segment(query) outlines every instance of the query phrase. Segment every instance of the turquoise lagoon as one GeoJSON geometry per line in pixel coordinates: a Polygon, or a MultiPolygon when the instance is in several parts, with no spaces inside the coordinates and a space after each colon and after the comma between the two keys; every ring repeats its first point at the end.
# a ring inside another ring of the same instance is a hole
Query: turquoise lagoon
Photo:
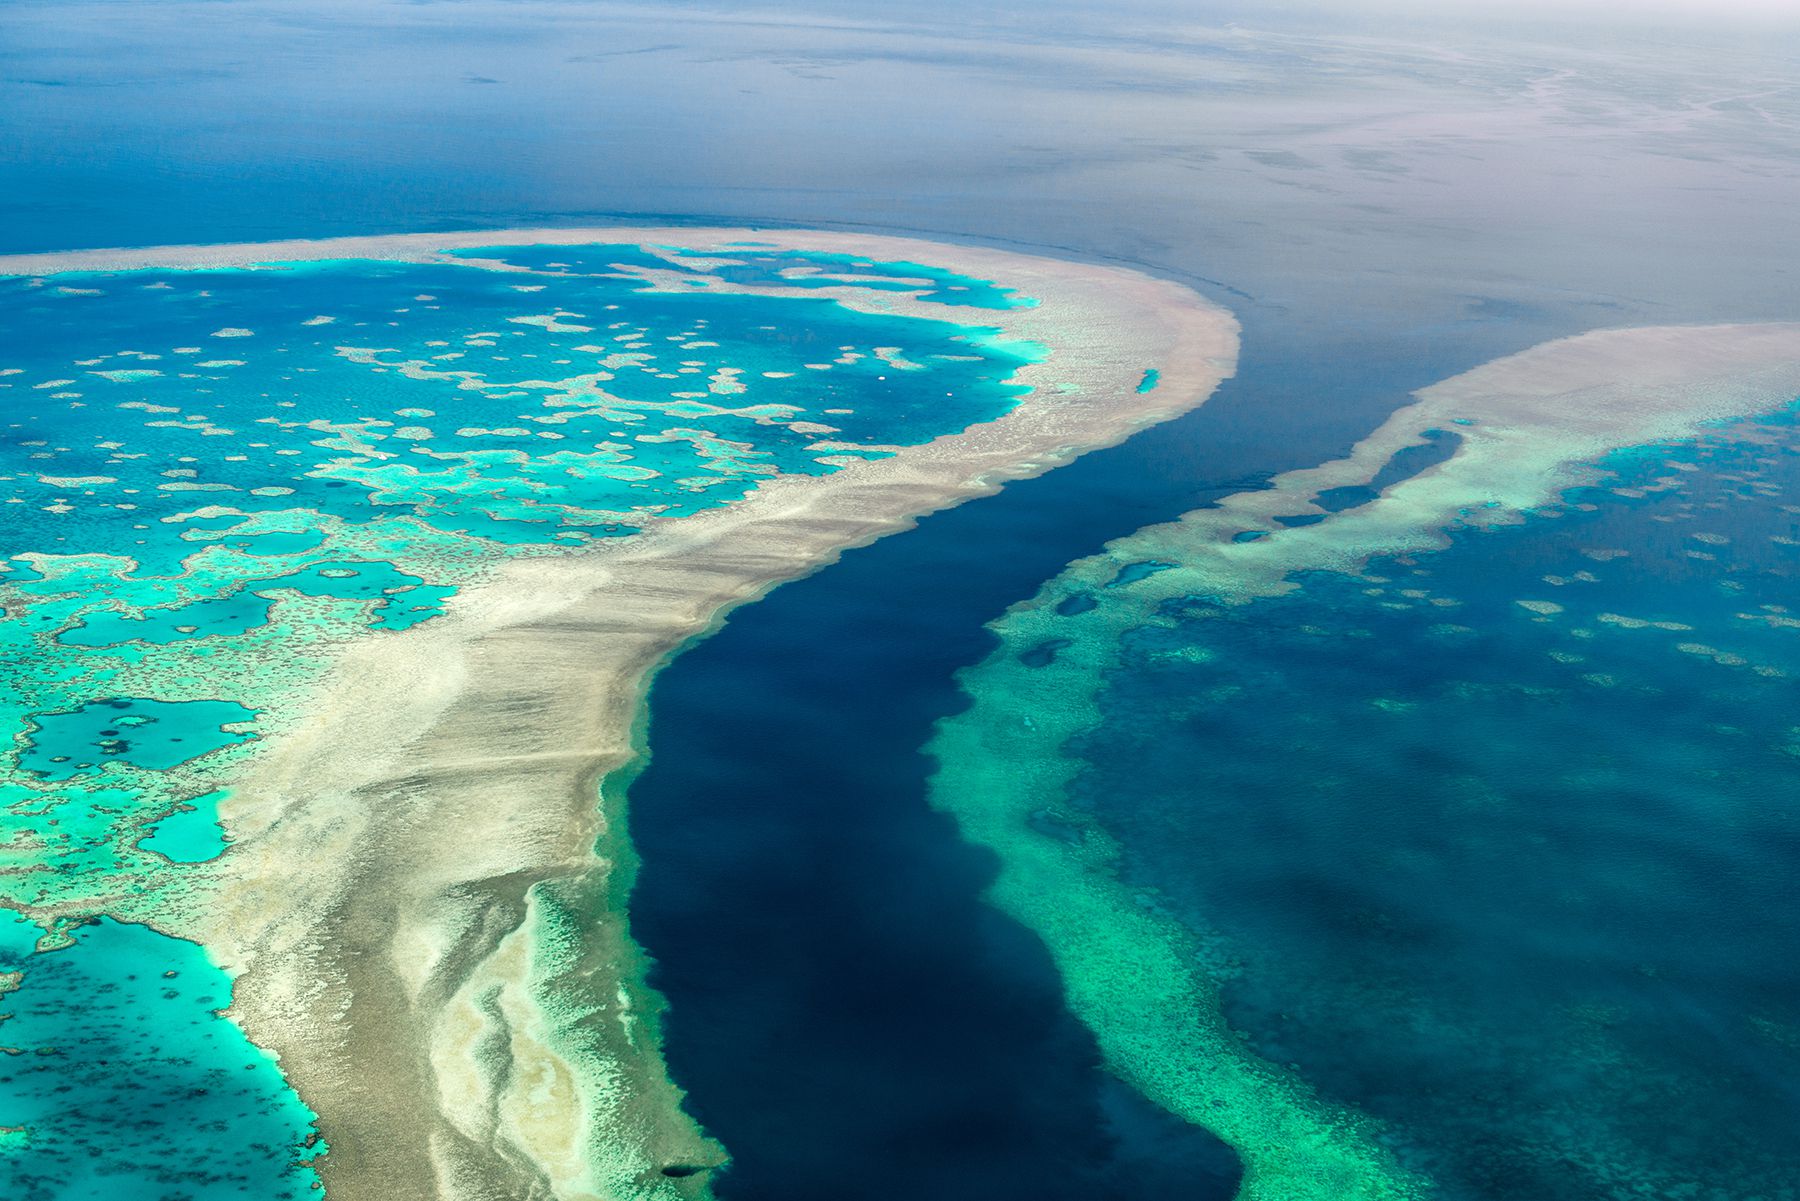
{"type": "Polygon", "coordinates": [[[198,947],[154,930],[169,905],[204,903],[207,865],[228,851],[214,817],[219,788],[261,738],[301,717],[293,700],[345,638],[388,637],[439,616],[480,568],[510,555],[563,554],[734,501],[774,476],[819,475],[1001,415],[1023,394],[1012,373],[1043,353],[969,317],[1034,302],[998,285],[927,267],[745,246],[742,260],[601,245],[476,249],[424,264],[361,260],[278,263],[256,268],[78,272],[0,280],[7,319],[0,344],[0,660],[11,686],[0,702],[4,901],[15,914],[0,955],[6,1019],[0,1026],[0,1175],[9,1198],[314,1196],[317,1133],[272,1060],[217,1015],[230,1003],[231,981],[198,947]],[[851,287],[944,303],[944,320],[859,313],[828,297],[756,295],[760,285],[851,287]],[[711,276],[740,291],[682,290],[711,276]]]}
{"type": "MultiPolygon", "coordinates": [[[[1194,1122],[1216,1129],[1245,1156],[1247,1198],[1435,1196],[1445,1201],[1790,1198],[1800,1195],[1800,995],[1796,773],[1800,771],[1800,428],[1787,412],[1712,428],[1694,439],[1622,450],[1593,465],[1595,478],[1507,525],[1452,524],[1446,548],[1298,575],[1293,592],[1250,600],[1179,594],[1145,611],[1130,592],[1183,555],[1185,526],[1129,536],[1001,623],[1002,651],[961,678],[975,708],[941,727],[938,800],[1026,880],[1059,882],[1054,895],[1005,884],[1000,899],[1057,944],[1072,1000],[1121,1073],[1194,1122]],[[1066,741],[1036,735],[1024,697],[1079,717],[1066,741]],[[1061,780],[1010,809],[995,800],[1026,779],[1061,780]]],[[[1392,460],[1378,482],[1395,483],[1450,453],[1456,439],[1441,433],[1392,460]]],[[[1342,490],[1338,512],[1376,499],[1342,490]]]]}

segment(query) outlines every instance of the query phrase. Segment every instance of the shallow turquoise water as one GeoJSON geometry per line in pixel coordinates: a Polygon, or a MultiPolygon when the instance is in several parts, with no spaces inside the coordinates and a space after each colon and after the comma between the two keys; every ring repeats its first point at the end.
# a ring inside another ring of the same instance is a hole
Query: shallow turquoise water
{"type": "Polygon", "coordinates": [[[231,700],[162,701],[144,698],[116,697],[94,701],[64,712],[40,712],[32,717],[36,724],[17,760],[21,771],[48,780],[65,780],[99,771],[109,760],[155,770],[171,768],[252,736],[248,731],[228,731],[224,726],[252,722],[257,712],[231,700]]]}
{"type": "Polygon", "coordinates": [[[1015,289],[975,279],[938,267],[906,261],[875,263],[866,258],[839,253],[799,252],[786,254],[734,255],[743,265],[719,269],[719,274],[735,283],[770,284],[805,287],[827,287],[849,282],[886,291],[914,291],[921,281],[928,286],[917,294],[923,300],[994,309],[1029,307],[1038,303],[1015,289]]]}
{"type": "Polygon", "coordinates": [[[189,639],[243,633],[268,623],[273,598],[268,594],[286,589],[305,595],[375,602],[369,610],[371,627],[400,630],[441,614],[443,602],[456,591],[453,587],[425,585],[420,577],[411,575],[386,562],[323,561],[289,574],[250,584],[244,591],[171,606],[148,608],[135,618],[113,610],[85,614],[77,625],[58,633],[58,643],[80,646],[106,646],[131,641],[164,644],[189,639]]]}
{"type": "Polygon", "coordinates": [[[0,1062],[0,1192],[9,1197],[273,1198],[314,1195],[303,1160],[312,1120],[268,1058],[215,1013],[229,1003],[229,982],[195,946],[153,931],[166,901],[198,887],[197,867],[230,852],[216,819],[219,786],[261,737],[301,717],[289,695],[317,676],[346,637],[385,637],[440,616],[484,563],[614,538],[736,500],[775,475],[820,476],[1003,414],[1023,392],[1010,376],[1043,348],[1002,342],[970,314],[1028,302],[1002,286],[918,266],[755,251],[732,283],[783,283],[785,271],[844,273],[855,286],[945,303],[946,321],[861,314],[826,297],[647,293],[637,270],[673,271],[699,281],[710,261],[677,266],[636,247],[512,247],[460,257],[505,260],[519,270],[356,261],[274,264],[265,269],[151,270],[0,279],[0,497],[11,519],[0,535],[0,662],[14,685],[0,702],[0,861],[8,899],[44,924],[11,928],[3,970],[24,972],[0,1032],[21,1053],[0,1062]],[[31,953],[44,928],[67,946],[31,953]]]}
{"type": "Polygon", "coordinates": [[[788,428],[801,419],[832,427],[835,443],[910,444],[1003,412],[1017,394],[1002,381],[1016,360],[967,340],[964,327],[858,314],[829,301],[649,294],[611,268],[614,253],[580,265],[568,247],[506,250],[506,259],[547,265],[530,275],[437,265],[302,262],[277,269],[62,275],[54,281],[0,279],[10,324],[0,350],[5,395],[33,402],[6,426],[22,450],[2,484],[29,508],[70,505],[46,547],[132,555],[148,570],[168,571],[191,546],[154,536],[153,522],[214,502],[260,511],[306,509],[360,523],[411,511],[439,529],[509,542],[572,541],[627,532],[649,514],[681,515],[743,495],[762,475],[831,471],[820,433],[788,428]],[[921,354],[930,371],[895,370],[874,354],[884,344],[921,354]],[[106,492],[62,481],[114,477],[106,492]],[[274,505],[254,489],[293,488],[274,505]]]}
{"type": "Polygon", "coordinates": [[[324,1149],[309,1126],[313,1116],[286,1085],[274,1060],[250,1044],[237,1027],[215,1014],[230,1003],[231,982],[196,945],[105,919],[75,932],[73,946],[33,954],[36,927],[10,919],[0,926],[0,971],[24,971],[24,983],[0,999],[6,1054],[0,1054],[1,1123],[27,1132],[2,1135],[7,1196],[22,1201],[173,1201],[213,1197],[282,1201],[319,1196],[309,1161],[324,1149]]]}
{"type": "Polygon", "coordinates": [[[1616,482],[1575,492],[1514,528],[1456,532],[1449,550],[1371,563],[1366,578],[1315,572],[1297,593],[1240,607],[1175,601],[1176,624],[1131,631],[1098,699],[1105,720],[1066,749],[1083,764],[1077,798],[1122,844],[1121,874],[1142,902],[1186,924],[1220,967],[1226,1017],[1262,1060],[1285,1067],[1326,1099],[1382,1121],[1383,1143],[1448,1201],[1620,1197],[1791,1198],[1799,1182],[1800,969],[1795,966],[1800,819],[1792,805],[1800,746],[1793,695],[1800,659],[1795,583],[1800,571],[1800,437],[1791,416],[1613,456],[1616,482]]]}
{"type": "Polygon", "coordinates": [[[187,808],[178,811],[146,828],[151,832],[137,844],[140,848],[153,851],[176,863],[198,863],[208,861],[223,853],[228,845],[217,817],[217,801],[220,794],[210,794],[192,799],[187,808]]]}

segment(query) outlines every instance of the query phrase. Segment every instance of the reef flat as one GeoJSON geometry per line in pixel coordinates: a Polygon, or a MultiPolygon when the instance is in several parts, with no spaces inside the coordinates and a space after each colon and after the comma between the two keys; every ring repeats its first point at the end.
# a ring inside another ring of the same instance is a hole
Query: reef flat
{"type": "MultiPolygon", "coordinates": [[[[1762,1086],[1733,1076],[1738,1060],[1674,1068],[1647,1049],[1705,1040],[1690,1032],[1639,1034],[1658,1004],[1630,991],[1667,947],[1631,942],[1616,973],[1598,950],[1633,922],[1659,932],[1699,905],[1666,862],[1647,868],[1618,849],[1662,845],[1682,811],[1693,838],[1735,842],[1765,784],[1736,797],[1721,779],[1789,779],[1778,689],[1794,670],[1792,647],[1749,631],[1792,627],[1778,588],[1792,576],[1793,520],[1773,471],[1793,461],[1792,422],[1777,419],[1800,395],[1800,324],[1614,329],[1544,344],[1425,388],[1346,455],[1121,539],[1077,563],[993,625],[1002,645],[960,680],[973,705],[938,727],[933,801],[1002,861],[993,900],[1042,935],[1111,1068],[1153,1100],[1229,1141],[1246,1163],[1242,1196],[1253,1199],[1647,1195],[1756,1196],[1781,1179],[1783,1146],[1744,1137],[1753,1121],[1721,1118],[1697,1152],[1684,1146],[1707,1078],[1747,1098],[1762,1086]],[[1532,591],[1492,595],[1498,539],[1646,505],[1694,492],[1642,517],[1646,577],[1627,578],[1630,551],[1606,542],[1518,554],[1532,591]],[[1664,529],[1736,508],[1757,540],[1705,528],[1676,551],[1664,529]],[[1522,963],[1515,982],[1481,976],[1478,933],[1522,963]],[[1606,814],[1589,842],[1543,826],[1589,807],[1606,814]],[[1708,569],[1677,612],[1664,560],[1708,569]],[[1298,1062],[1302,1040],[1343,1087],[1323,1090],[1298,1062]],[[1432,577],[1435,556],[1471,558],[1454,589],[1432,577]],[[1662,655],[1606,636],[1635,629],[1672,640],[1662,655]],[[1233,1021],[1226,995],[1266,1020],[1256,1041],[1233,1021]],[[1742,1156],[1743,1178],[1709,1178],[1726,1146],[1742,1156]],[[1631,916],[1599,920],[1576,906],[1596,894],[1631,916]],[[1478,978],[1450,1000],[1428,990],[1432,980],[1478,978]],[[1541,871],[1539,846],[1587,848],[1541,871]],[[1416,911],[1423,904],[1464,923],[1440,932],[1416,911]],[[1608,571],[1621,581],[1580,605],[1559,590],[1603,588],[1608,571]],[[1695,820],[1714,806],[1733,815],[1724,833],[1695,820]],[[1683,897],[1646,922],[1644,896],[1683,897]],[[1518,881],[1540,881],[1549,898],[1516,899],[1518,881]],[[1704,718],[1651,698],[1693,696],[1704,718]],[[1668,727],[1646,748],[1629,737],[1654,722],[1668,727]],[[1416,792],[1418,830],[1393,815],[1416,792]],[[1744,562],[1721,575],[1725,548],[1741,543],[1744,562]],[[1590,992],[1562,999],[1555,986],[1580,977],[1590,992]],[[1512,904],[1531,917],[1494,934],[1512,904]],[[1725,669],[1735,684],[1681,674],[1725,669]],[[1687,1097],[1653,1118],[1654,1097],[1687,1097]],[[1360,1107],[1356,1084],[1386,1112],[1360,1107]],[[1489,909],[1456,909],[1471,894],[1489,909]]],[[[1761,982],[1720,1006],[1775,1053],[1793,1027],[1761,982]]],[[[1780,873],[1733,859],[1711,879],[1776,880],[1780,873]]],[[[1758,958],[1707,968],[1729,983],[1758,958]]]]}
{"type": "MultiPolygon", "coordinates": [[[[1234,367],[1236,323],[1187,289],[1128,270],[877,236],[779,231],[632,228],[516,231],[0,258],[13,321],[0,353],[9,403],[7,498],[30,519],[2,551],[0,653],[22,684],[8,708],[6,904],[34,934],[2,964],[14,1013],[84,1013],[42,968],[119,939],[102,915],[196,944],[229,984],[229,1016],[251,1042],[206,1053],[253,1058],[262,1090],[239,1102],[269,1122],[246,1153],[227,1119],[205,1127],[218,1155],[260,1159],[292,1195],[585,1198],[703,1195],[722,1155],[683,1114],[657,1053],[657,1006],[622,922],[631,864],[619,817],[643,695],[655,667],[737,605],[860,544],[1199,404],[1234,367]],[[274,1062],[293,1092],[265,1087],[274,1062]]],[[[6,1164],[38,1189],[64,1188],[77,1124],[47,1071],[121,1036],[97,1029],[0,1071],[35,1102],[7,1125],[6,1164]]],[[[148,1163],[97,1143],[105,1171],[204,1190],[269,1186],[176,1162],[148,1163]]],[[[194,968],[187,948],[167,954],[169,978],[194,968]]]]}

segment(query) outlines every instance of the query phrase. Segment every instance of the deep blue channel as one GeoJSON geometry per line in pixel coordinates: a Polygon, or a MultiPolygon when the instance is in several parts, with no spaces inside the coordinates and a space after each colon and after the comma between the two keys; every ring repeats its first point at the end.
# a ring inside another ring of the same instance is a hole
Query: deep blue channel
{"type": "Polygon", "coordinates": [[[633,933],[656,960],[651,982],[668,998],[667,1057],[692,1112],[733,1154],[717,1190],[727,1201],[956,1198],[1230,1197],[1239,1175],[1235,1155],[1205,1132],[1182,1126],[1101,1070],[1092,1037],[1066,1011],[1054,966],[1036,937],[981,901],[994,864],[926,805],[930,762],[920,751],[937,719],[963,706],[952,674],[992,648],[984,624],[1070,561],[1150,521],[1169,518],[1280,470],[1336,455],[1421,385],[1537,339],[1537,328],[1477,321],[1446,339],[1420,329],[1371,347],[1367,331],[1297,331],[1249,314],[1244,372],[1202,409],[1040,478],[929,518],[735,613],[720,632],[680,656],[657,677],[651,698],[650,763],[629,793],[630,829],[643,863],[630,907],[633,933]],[[1311,427],[1278,420],[1303,405],[1322,416],[1311,427]]]}

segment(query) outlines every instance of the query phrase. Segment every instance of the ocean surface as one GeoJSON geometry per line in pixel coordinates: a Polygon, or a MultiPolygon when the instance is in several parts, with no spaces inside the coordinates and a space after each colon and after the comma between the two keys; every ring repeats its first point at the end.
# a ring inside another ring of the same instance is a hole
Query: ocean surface
{"type": "MultiPolygon", "coordinates": [[[[752,14],[678,5],[449,4],[313,5],[48,3],[0,7],[0,249],[13,251],[656,218],[908,231],[1143,265],[1231,306],[1245,325],[1241,371],[1201,411],[864,549],[744,610],[658,677],[630,822],[643,860],[631,919],[669,1002],[667,1059],[694,1112],[734,1155],[715,1187],[724,1198],[1231,1195],[1242,1159],[1116,1080],[1041,939],[982,899],[998,863],[932,807],[933,734],[981,699],[973,668],[1001,646],[986,624],[1110,540],[1340,454],[1419,388],[1498,356],[1599,326],[1796,317],[1794,37],[1760,30],[1382,19],[1223,5],[892,9],[818,2],[752,14]]],[[[1619,481],[1528,520],[1356,578],[1318,575],[1291,596],[1109,635],[1097,726],[1068,748],[1087,816],[1118,842],[1117,878],[1205,951],[1224,1028],[1314,1113],[1353,1115],[1397,1196],[1424,1180],[1449,1197],[1791,1197],[1794,1187],[1793,770],[1791,556],[1792,427],[1773,419],[1608,462],[1619,481]]],[[[393,566],[401,603],[375,602],[293,527],[211,530],[286,586],[279,605],[362,626],[422,619],[456,578],[393,566]]],[[[107,923],[73,929],[59,988],[178,970],[168,1047],[219,987],[179,944],[144,950],[107,923]]],[[[267,1060],[230,1044],[250,1083],[227,1096],[172,1082],[160,1096],[196,1097],[271,1154],[242,1162],[291,1185],[309,1115],[270,1091],[267,1060]]],[[[82,708],[154,695],[117,689],[27,711],[63,714],[35,751],[45,780],[106,753],[119,719],[184,740],[188,711],[82,708]]],[[[93,792],[55,828],[77,888],[114,870],[108,831],[133,794],[93,792]]],[[[179,865],[208,852],[208,783],[198,780],[141,845],[179,865]]],[[[189,345],[275,373],[216,329],[276,327],[233,314],[160,344],[102,336],[80,358],[189,345]]],[[[387,355],[319,364],[377,387],[386,421],[411,385],[387,355]]],[[[445,525],[528,539],[511,501],[492,513],[445,503],[445,525]]],[[[450,286],[370,278],[367,303],[391,310],[450,286]]],[[[250,588],[202,618],[246,633],[268,612],[250,588]]],[[[456,296],[499,320],[586,308],[456,296]]],[[[136,412],[119,440],[204,439],[136,412]]],[[[353,489],[300,488],[353,529],[353,489]]],[[[115,619],[98,615],[66,642],[72,669],[115,619]]],[[[143,773],[177,753],[169,739],[134,738],[143,773]]],[[[28,350],[85,334],[36,317],[28,350]]],[[[257,730],[224,712],[203,714],[206,739],[257,730]]],[[[142,531],[113,553],[173,554],[142,531]]],[[[608,517],[571,532],[611,537],[630,520],[608,517]]],[[[169,385],[84,378],[81,391],[169,385]]],[[[413,335],[457,316],[417,312],[413,335]]],[[[269,425],[271,450],[306,438],[269,425]]],[[[1047,663],[1082,648],[1031,645],[1047,663]]],[[[53,1178],[42,1196],[86,1195],[53,1178]]]]}

